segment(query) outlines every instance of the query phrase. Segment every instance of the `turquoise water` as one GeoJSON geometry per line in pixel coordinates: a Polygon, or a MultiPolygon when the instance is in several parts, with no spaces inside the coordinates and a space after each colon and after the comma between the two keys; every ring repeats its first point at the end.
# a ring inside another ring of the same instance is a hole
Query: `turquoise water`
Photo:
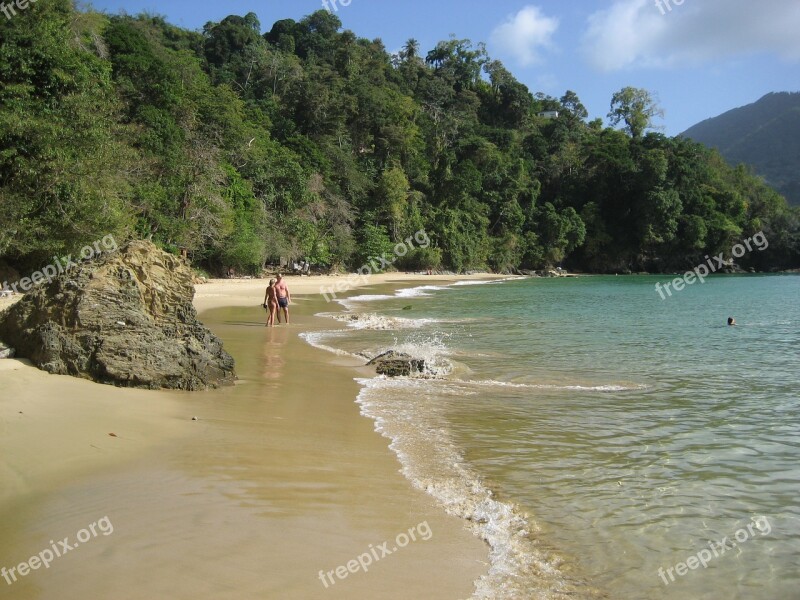
{"type": "Polygon", "coordinates": [[[431,286],[403,291],[397,296],[361,296],[345,302],[350,326],[309,340],[342,352],[370,354],[392,346],[424,356],[432,367],[429,379],[363,380],[362,410],[391,441],[409,480],[435,497],[447,511],[462,517],[492,546],[492,569],[477,585],[476,598],[609,597],[623,599],[800,598],[800,393],[800,277],[792,276],[717,277],[663,300],[653,289],[658,277],[590,277],[574,279],[530,279],[484,285],[431,286]],[[726,326],[728,316],[736,317],[737,327],[726,326]]]}

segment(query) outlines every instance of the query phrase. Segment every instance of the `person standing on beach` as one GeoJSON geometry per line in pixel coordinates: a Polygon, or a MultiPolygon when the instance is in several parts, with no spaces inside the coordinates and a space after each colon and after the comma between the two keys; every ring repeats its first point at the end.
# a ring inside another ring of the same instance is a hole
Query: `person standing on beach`
{"type": "Polygon", "coordinates": [[[289,305],[291,301],[290,293],[288,287],[281,274],[277,274],[277,282],[274,288],[277,296],[277,300],[279,308],[278,313],[278,322],[281,323],[280,310],[282,310],[287,324],[289,324],[289,305]]]}
{"type": "Polygon", "coordinates": [[[270,327],[274,326],[275,318],[277,313],[278,305],[277,297],[275,287],[275,280],[271,279],[267,288],[263,307],[268,310],[268,320],[266,326],[270,327]]]}

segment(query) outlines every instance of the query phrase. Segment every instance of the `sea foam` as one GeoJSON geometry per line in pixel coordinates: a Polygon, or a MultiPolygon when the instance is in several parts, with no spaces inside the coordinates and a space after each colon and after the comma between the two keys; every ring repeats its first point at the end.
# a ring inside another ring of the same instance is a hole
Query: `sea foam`
{"type": "Polygon", "coordinates": [[[556,599],[568,596],[574,598],[598,598],[599,594],[560,569],[564,559],[537,538],[538,527],[533,519],[513,504],[500,499],[464,461],[451,437],[445,416],[436,400],[443,395],[462,394],[464,389],[446,380],[430,381],[376,378],[356,380],[363,386],[357,400],[363,415],[373,419],[376,431],[391,440],[390,445],[401,463],[404,476],[417,488],[430,494],[445,511],[464,520],[476,536],[484,540],[490,547],[490,564],[488,573],[476,581],[473,598],[499,600],[526,598],[556,599]]]}

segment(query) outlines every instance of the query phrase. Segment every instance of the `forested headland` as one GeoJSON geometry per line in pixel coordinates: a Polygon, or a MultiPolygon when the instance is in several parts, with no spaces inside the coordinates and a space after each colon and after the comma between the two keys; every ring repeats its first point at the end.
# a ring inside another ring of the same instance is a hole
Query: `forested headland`
{"type": "Polygon", "coordinates": [[[651,126],[660,109],[646,90],[625,88],[610,98],[609,126],[589,116],[575,91],[556,98],[532,92],[478,43],[453,37],[425,52],[412,37],[397,55],[389,54],[380,39],[368,40],[343,29],[337,16],[321,10],[299,21],[281,19],[265,31],[255,14],[230,16],[197,32],[178,28],[155,16],[110,15],[76,10],[70,0],[47,0],[0,24],[0,261],[22,273],[111,233],[118,239],[149,239],[170,252],[186,252],[195,265],[217,273],[232,267],[241,273],[259,273],[264,264],[283,257],[329,268],[354,269],[422,229],[433,245],[415,250],[396,263],[400,268],[510,271],[559,265],[587,272],[669,271],[687,269],[761,231],[770,247],[737,260],[743,267],[768,270],[800,266],[800,212],[744,167],[730,168],[719,154],[687,139],[665,137],[651,126]]]}

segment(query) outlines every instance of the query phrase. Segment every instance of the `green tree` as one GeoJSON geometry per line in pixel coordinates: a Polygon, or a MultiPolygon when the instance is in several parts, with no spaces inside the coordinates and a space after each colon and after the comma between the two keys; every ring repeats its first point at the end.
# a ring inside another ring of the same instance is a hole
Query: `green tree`
{"type": "Polygon", "coordinates": [[[626,87],[614,94],[611,103],[611,109],[608,116],[613,127],[624,121],[626,131],[635,139],[640,139],[647,129],[654,127],[653,121],[655,117],[663,117],[663,111],[649,91],[640,88],[626,87]]]}
{"type": "Polygon", "coordinates": [[[115,234],[120,242],[129,234],[132,220],[127,205],[130,179],[136,160],[135,153],[124,143],[125,131],[118,121],[119,106],[113,90],[110,65],[99,56],[104,49],[100,43],[89,47],[84,43],[104,20],[73,15],[71,3],[65,0],[53,0],[10,20],[0,19],[0,33],[4,59],[0,63],[0,201],[3,209],[0,213],[0,256],[5,255],[21,266],[38,266],[55,254],[71,252],[110,233],[115,234]]]}
{"type": "Polygon", "coordinates": [[[383,204],[385,217],[388,221],[392,239],[396,242],[401,239],[400,234],[407,216],[409,207],[408,205],[410,189],[408,178],[400,167],[396,166],[382,173],[378,187],[378,193],[383,204]]]}

